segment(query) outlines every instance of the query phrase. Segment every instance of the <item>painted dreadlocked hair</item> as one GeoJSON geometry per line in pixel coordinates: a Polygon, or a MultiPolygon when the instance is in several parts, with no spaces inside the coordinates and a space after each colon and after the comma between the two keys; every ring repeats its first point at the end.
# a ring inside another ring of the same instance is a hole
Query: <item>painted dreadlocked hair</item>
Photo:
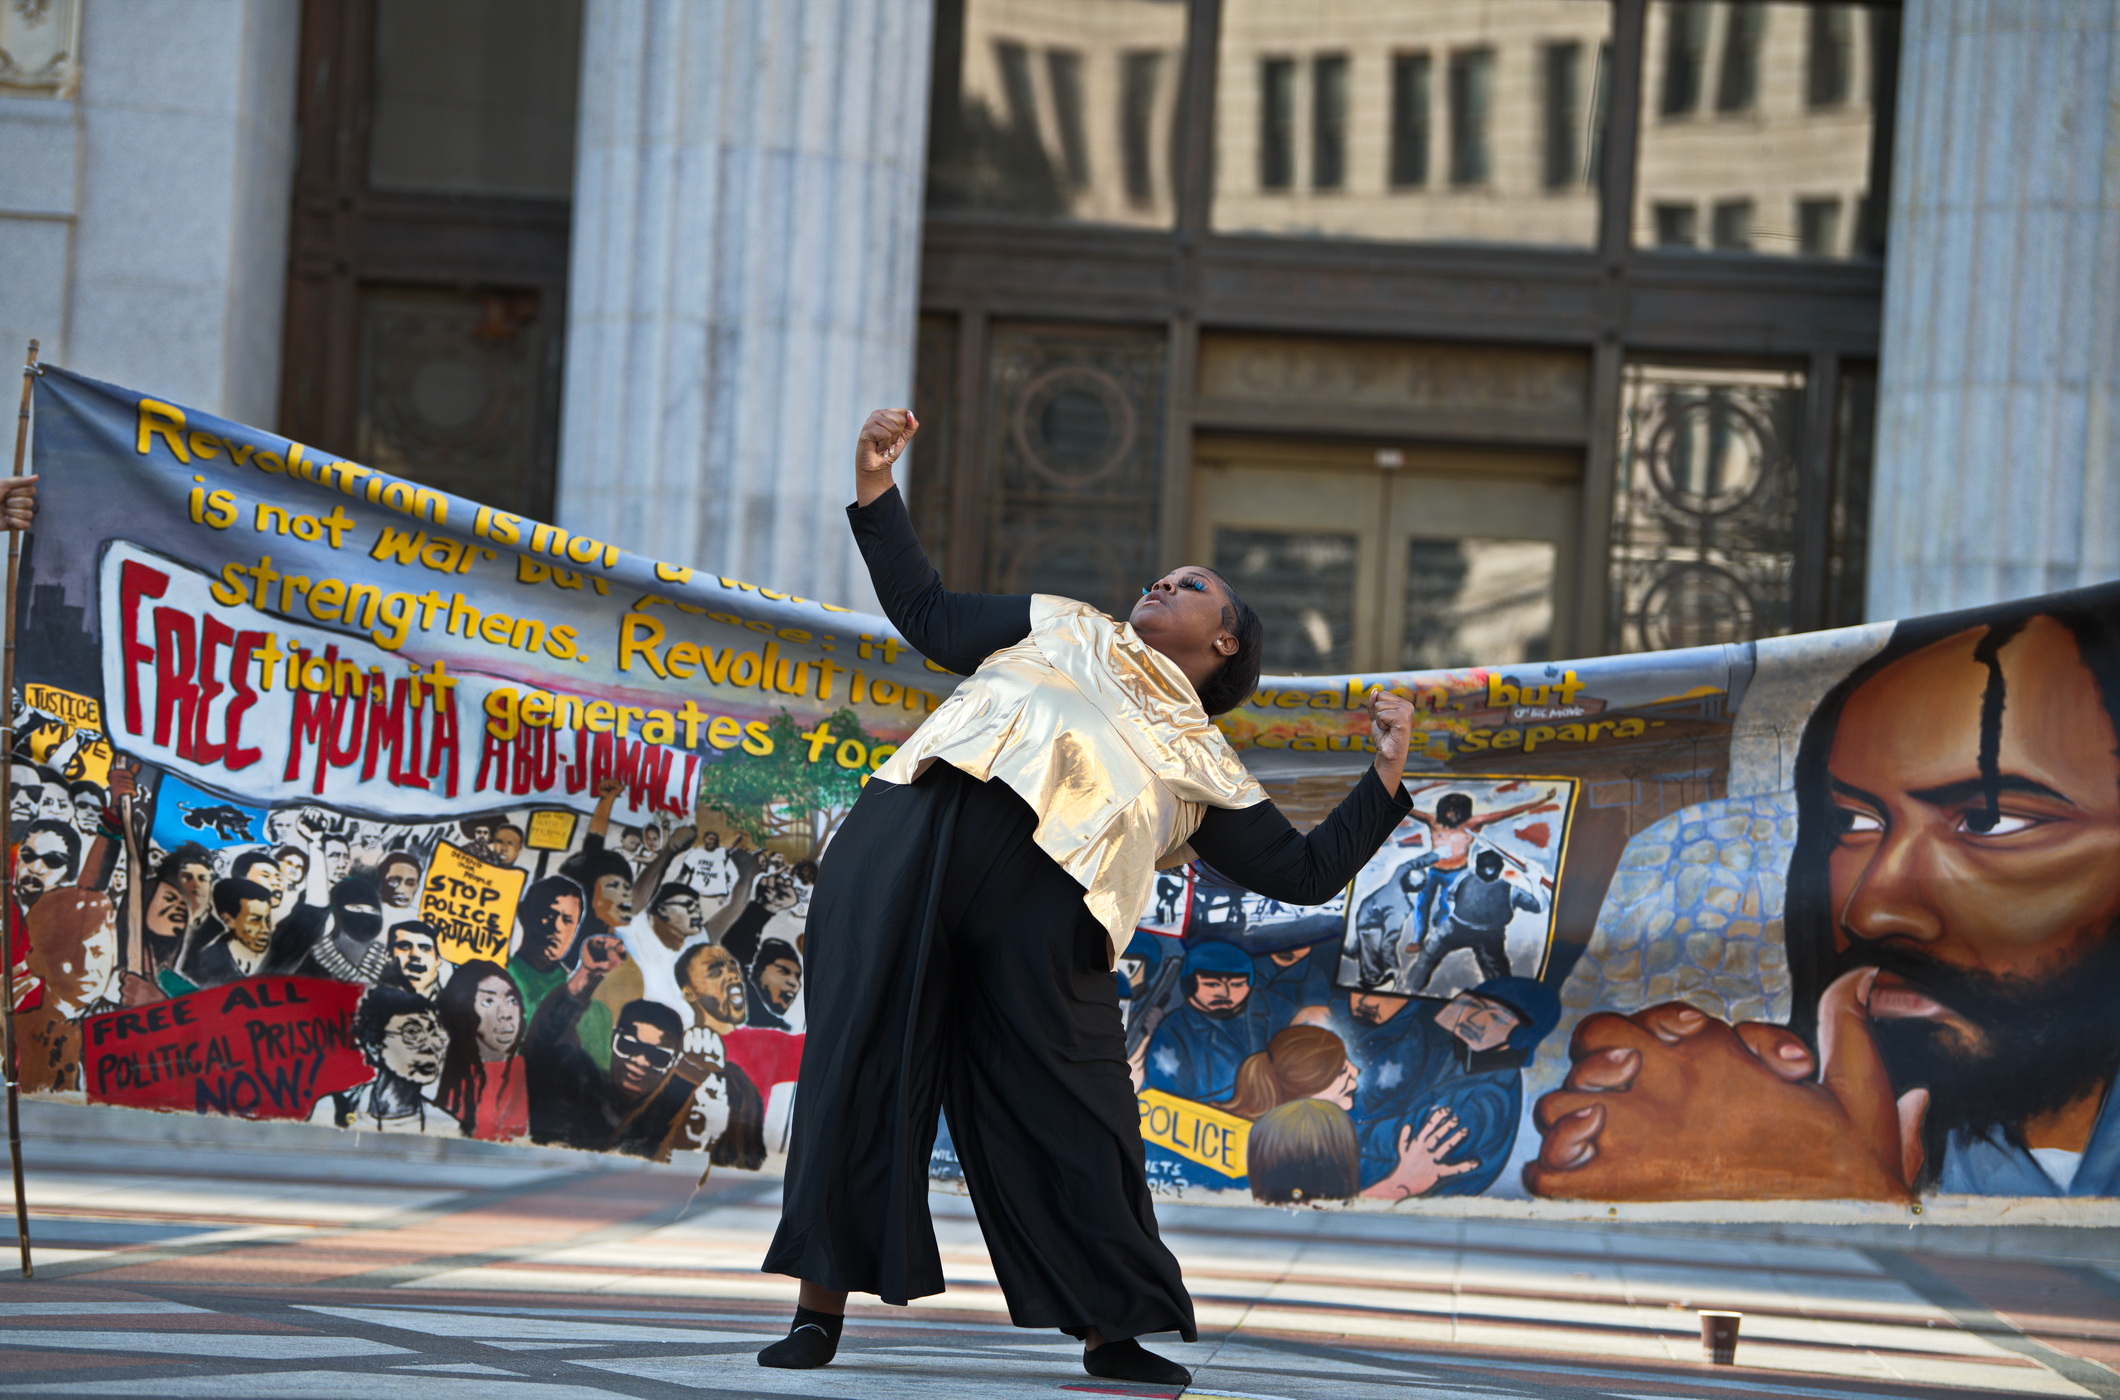
{"type": "Polygon", "coordinates": [[[1985,801],[1982,815],[1991,825],[1999,816],[2000,783],[1999,752],[2008,697],[2001,661],[2001,650],[2037,617],[2050,618],[2071,633],[2083,664],[2092,676],[2116,733],[2120,735],[2120,585],[2111,585],[1898,623],[1885,647],[1826,693],[1806,724],[1793,772],[1799,825],[1786,883],[1785,937],[1791,980],[1790,1027],[1815,1043],[1817,998],[1838,970],[1833,950],[1835,920],[1827,863],[1837,839],[1828,760],[1841,715],[1852,696],[1888,666],[1948,639],[1978,630],[1973,656],[1988,672],[1982,696],[1976,763],[1985,801]]]}

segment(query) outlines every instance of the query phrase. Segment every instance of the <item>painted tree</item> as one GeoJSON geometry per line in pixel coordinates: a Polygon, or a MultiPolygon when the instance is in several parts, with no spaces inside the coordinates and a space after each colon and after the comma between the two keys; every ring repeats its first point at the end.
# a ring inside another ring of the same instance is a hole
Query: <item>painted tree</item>
{"type": "Polygon", "coordinates": [[[876,743],[852,710],[843,708],[807,730],[785,709],[767,723],[771,752],[760,756],[733,749],[702,769],[699,800],[760,846],[771,840],[794,844],[798,856],[819,852],[859,795],[862,777],[869,771],[868,756],[876,743]]]}

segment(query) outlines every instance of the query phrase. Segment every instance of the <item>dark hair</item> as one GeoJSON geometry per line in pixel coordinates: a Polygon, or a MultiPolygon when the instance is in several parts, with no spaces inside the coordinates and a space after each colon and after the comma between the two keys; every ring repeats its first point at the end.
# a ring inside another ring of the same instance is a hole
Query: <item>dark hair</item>
{"type": "Polygon", "coordinates": [[[1221,584],[1225,597],[1220,625],[1236,639],[1237,648],[1199,689],[1199,697],[1207,715],[1216,716],[1240,707],[1255,692],[1263,664],[1264,628],[1259,615],[1239,597],[1227,578],[1214,569],[1201,567],[1221,584]]]}
{"type": "MultiPolygon", "coordinates": [[[[436,997],[436,1008],[449,1041],[437,1087],[437,1104],[460,1121],[465,1137],[475,1135],[477,1103],[484,1090],[485,1070],[477,1044],[478,1016],[476,999],[479,987],[488,980],[497,979],[521,1002],[520,992],[502,966],[489,960],[475,959],[462,963],[436,997]]],[[[516,1049],[519,1053],[527,1033],[527,1022],[519,1024],[516,1049]]]]}
{"type": "Polygon", "coordinates": [[[40,819],[27,825],[22,833],[21,842],[26,843],[30,837],[42,833],[54,834],[61,837],[67,853],[69,881],[77,872],[81,855],[79,834],[70,823],[64,823],[51,819],[40,819]]]}
{"type": "Polygon", "coordinates": [[[1436,820],[1443,825],[1455,827],[1460,826],[1472,818],[1474,811],[1473,799],[1467,794],[1460,792],[1449,792],[1439,798],[1436,807],[1436,820]]]}
{"type": "Polygon", "coordinates": [[[96,783],[90,779],[84,778],[71,783],[68,789],[71,796],[77,798],[85,793],[91,794],[101,798],[105,796],[105,790],[103,786],[96,783]]]}
{"type": "Polygon", "coordinates": [[[418,856],[406,851],[393,851],[386,854],[376,867],[378,878],[393,865],[401,863],[411,865],[416,872],[424,872],[424,866],[418,856]]]}
{"type": "Polygon", "coordinates": [[[1490,879],[1497,878],[1501,873],[1505,861],[1500,853],[1492,850],[1484,850],[1479,852],[1475,859],[1475,870],[1477,874],[1490,879]]]}
{"type": "Polygon", "coordinates": [[[608,847],[579,850],[560,866],[561,873],[575,881],[582,891],[583,905],[582,927],[584,937],[608,931],[594,910],[593,892],[602,879],[613,877],[622,878],[630,892],[635,880],[635,874],[631,863],[619,852],[608,847]]]}
{"type": "Polygon", "coordinates": [[[284,865],[287,857],[291,856],[301,860],[306,871],[310,863],[309,855],[304,848],[293,845],[281,845],[271,852],[274,863],[284,865]]]}
{"type": "Polygon", "coordinates": [[[1838,835],[1830,789],[1829,755],[1844,708],[1858,691],[1895,662],[1966,632],[1980,631],[1971,659],[1989,672],[1982,699],[1977,765],[1992,810],[1999,788],[1998,764],[2003,712],[2007,702],[1999,649],[2034,619],[2047,616],[2070,633],[2115,730],[2120,735],[2120,587],[2104,586],[1897,623],[1886,646],[1824,695],[1805,725],[1794,768],[1793,784],[1798,808],[1798,835],[1787,870],[1785,939],[1792,993],[1790,1027],[1815,1043],[1817,999],[1834,977],[1845,971],[1834,951],[1834,921],[1828,862],[1838,835]]]}
{"type": "Polygon", "coordinates": [[[438,944],[438,932],[431,924],[417,920],[408,920],[393,925],[388,931],[388,940],[394,940],[398,934],[409,932],[421,934],[438,944]]]}
{"type": "Polygon", "coordinates": [[[1351,1118],[1339,1105],[1312,1098],[1298,1098],[1266,1111],[1257,1119],[1247,1140],[1248,1181],[1254,1198],[1267,1203],[1292,1203],[1324,1199],[1351,1199],[1360,1191],[1360,1146],[1351,1118]]]}
{"type": "MultiPolygon", "coordinates": [[[[184,842],[167,852],[155,869],[152,878],[154,882],[177,884],[180,870],[187,865],[204,865],[211,871],[212,861],[206,849],[196,842],[184,842]]],[[[34,823],[30,830],[36,829],[34,823]]]]}
{"type": "Polygon", "coordinates": [[[793,864],[791,873],[800,881],[814,886],[819,874],[819,867],[817,861],[806,858],[793,864]]]}
{"type": "Polygon", "coordinates": [[[437,1009],[428,999],[404,987],[378,982],[361,996],[353,1021],[353,1035],[356,1043],[367,1049],[380,1049],[389,1021],[408,1014],[432,1013],[437,1009]]]}
{"type": "Polygon", "coordinates": [[[243,903],[261,901],[270,906],[272,898],[269,888],[248,879],[233,877],[216,881],[212,893],[212,903],[216,912],[224,916],[232,916],[238,914],[243,903]]]}
{"type": "MultiPolygon", "coordinates": [[[[689,969],[700,958],[710,951],[718,950],[728,952],[719,945],[709,942],[699,942],[685,949],[676,960],[674,968],[674,978],[681,990],[688,985],[689,969]]],[[[728,954],[734,961],[734,953],[728,954]]]]}
{"type": "Polygon", "coordinates": [[[800,973],[802,969],[802,960],[793,945],[782,939],[770,938],[761,941],[752,961],[750,975],[754,981],[774,962],[792,962],[800,973]]]}
{"type": "Polygon", "coordinates": [[[533,882],[525,891],[518,905],[517,920],[524,928],[542,931],[549,927],[558,899],[571,898],[580,903],[584,902],[583,890],[573,880],[563,875],[553,875],[533,882]]]}
{"type": "Polygon", "coordinates": [[[39,764],[35,766],[43,786],[57,786],[64,789],[66,784],[63,774],[48,765],[39,764]]]}
{"type": "Polygon", "coordinates": [[[261,850],[251,850],[237,856],[230,867],[231,876],[237,879],[246,879],[249,872],[261,864],[271,864],[276,866],[278,862],[276,854],[261,850]]]}
{"type": "Polygon", "coordinates": [[[690,885],[672,882],[663,884],[655,893],[648,907],[651,913],[661,909],[668,904],[682,898],[696,900],[700,898],[699,892],[690,885]]]}
{"type": "Polygon", "coordinates": [[[675,1010],[662,1004],[644,999],[637,999],[624,1004],[617,1017],[614,1028],[636,1025],[651,1025],[662,1030],[674,1041],[681,1039],[684,1031],[683,1020],[675,1010]]]}

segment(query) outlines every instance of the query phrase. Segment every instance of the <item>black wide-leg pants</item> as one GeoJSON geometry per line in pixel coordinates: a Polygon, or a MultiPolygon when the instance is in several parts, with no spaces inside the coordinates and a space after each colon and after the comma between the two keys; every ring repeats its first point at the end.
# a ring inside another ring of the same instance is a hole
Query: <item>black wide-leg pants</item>
{"type": "Polygon", "coordinates": [[[763,1269],[898,1304],[945,1289],[926,1199],[938,1104],[947,1120],[997,1276],[1016,1326],[1100,1331],[1108,1341],[1168,1330],[1195,1339],[1194,1313],[1176,1261],[1158,1236],[1105,932],[1083,904],[1082,887],[1032,841],[1036,815],[1013,791],[936,762],[911,786],[870,782],[824,856],[806,930],[806,1025],[781,1222],[763,1269]]]}

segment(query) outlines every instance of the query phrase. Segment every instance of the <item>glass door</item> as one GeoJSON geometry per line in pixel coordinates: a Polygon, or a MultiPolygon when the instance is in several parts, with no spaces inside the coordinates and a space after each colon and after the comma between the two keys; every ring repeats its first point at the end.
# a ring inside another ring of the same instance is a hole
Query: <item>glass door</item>
{"type": "Polygon", "coordinates": [[[1567,614],[1555,596],[1560,580],[1573,578],[1581,464],[1572,454],[1441,448],[1400,448],[1241,437],[1202,438],[1195,452],[1193,555],[1222,571],[1267,623],[1267,673],[1315,673],[1511,664],[1573,654],[1567,614]]]}

